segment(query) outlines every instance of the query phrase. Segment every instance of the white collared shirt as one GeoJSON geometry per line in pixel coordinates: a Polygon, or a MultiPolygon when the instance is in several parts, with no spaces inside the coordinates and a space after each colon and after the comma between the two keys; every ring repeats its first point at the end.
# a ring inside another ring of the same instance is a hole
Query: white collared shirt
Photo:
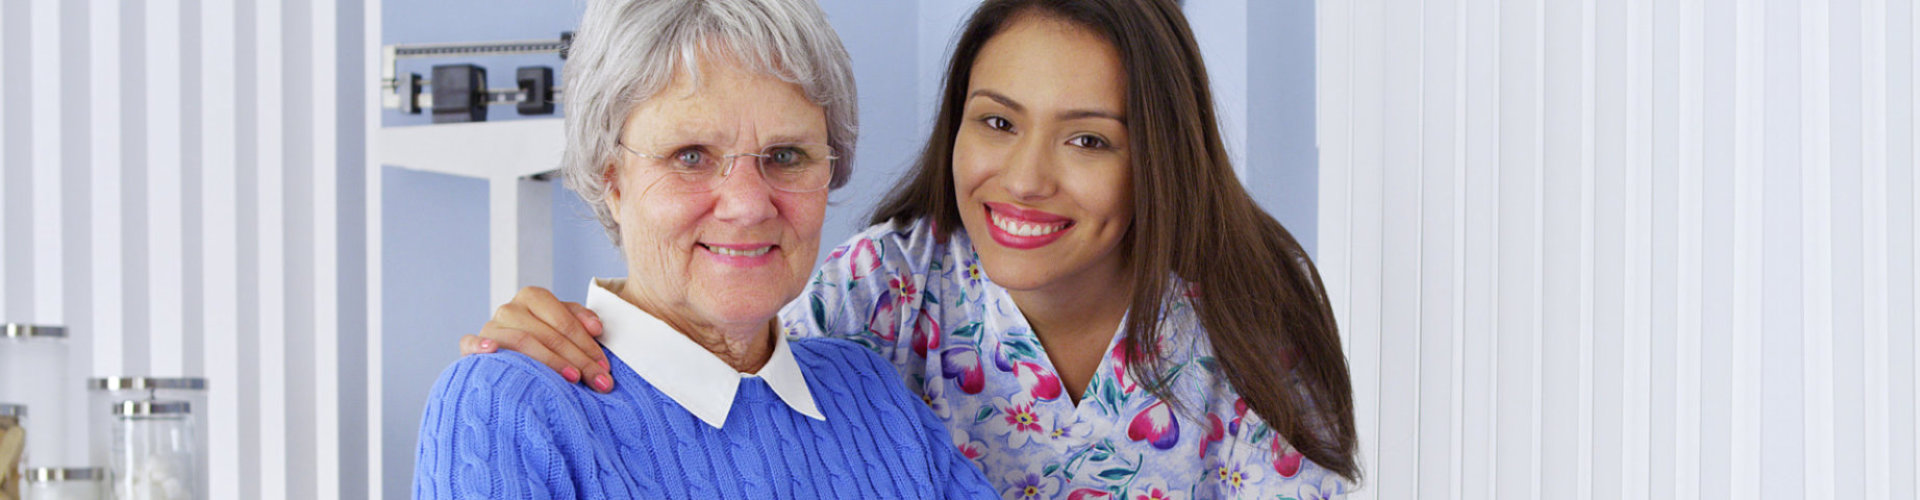
{"type": "Polygon", "coordinates": [[[590,283],[585,306],[597,314],[604,328],[599,342],[649,383],[702,421],[717,429],[723,427],[743,378],[757,377],[765,381],[779,398],[795,411],[817,420],[825,420],[810,391],[804,375],[793,355],[785,335],[776,332],[772,355],[757,373],[740,373],[706,349],[666,323],[625,300],[596,280],[590,283]]]}

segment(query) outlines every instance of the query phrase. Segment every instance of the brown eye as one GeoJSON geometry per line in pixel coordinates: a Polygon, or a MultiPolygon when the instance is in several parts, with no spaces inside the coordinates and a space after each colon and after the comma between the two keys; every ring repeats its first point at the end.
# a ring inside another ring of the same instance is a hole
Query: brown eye
{"type": "Polygon", "coordinates": [[[994,130],[1007,131],[1012,128],[1012,123],[1008,120],[1004,118],[996,116],[989,116],[982,119],[983,124],[994,130]]]}
{"type": "Polygon", "coordinates": [[[1087,149],[1107,149],[1111,146],[1105,140],[1097,136],[1089,135],[1080,135],[1069,140],[1070,145],[1087,149]]]}

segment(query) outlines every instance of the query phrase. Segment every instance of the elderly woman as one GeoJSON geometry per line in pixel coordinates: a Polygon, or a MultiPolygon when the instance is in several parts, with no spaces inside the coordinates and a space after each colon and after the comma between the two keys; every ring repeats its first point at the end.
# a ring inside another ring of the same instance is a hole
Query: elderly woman
{"type": "Polygon", "coordinates": [[[891,367],[872,351],[842,339],[787,340],[774,317],[801,289],[816,255],[828,189],[845,181],[856,129],[855,94],[848,57],[818,7],[807,0],[608,0],[589,5],[566,67],[569,107],[565,123],[569,143],[561,165],[568,185],[589,203],[625,256],[630,279],[590,283],[586,306],[599,316],[611,378],[586,381],[608,395],[580,385],[578,370],[556,371],[516,352],[467,357],[445,371],[437,382],[422,421],[415,477],[415,498],[468,498],[993,497],[985,478],[955,449],[945,428],[891,367]]]}

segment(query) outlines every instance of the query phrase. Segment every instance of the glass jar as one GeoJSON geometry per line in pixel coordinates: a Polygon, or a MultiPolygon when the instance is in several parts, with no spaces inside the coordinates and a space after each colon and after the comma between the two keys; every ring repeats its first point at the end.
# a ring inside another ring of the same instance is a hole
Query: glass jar
{"type": "Polygon", "coordinates": [[[104,488],[106,473],[104,468],[33,468],[25,471],[25,485],[22,500],[104,500],[109,498],[104,488]]]}
{"type": "Polygon", "coordinates": [[[37,464],[61,464],[84,463],[83,449],[72,449],[79,435],[69,434],[69,425],[78,425],[78,415],[70,415],[80,386],[68,367],[67,335],[64,328],[55,326],[16,324],[0,325],[0,401],[25,405],[34,409],[35,414],[33,434],[36,438],[28,443],[27,455],[37,464]]]}
{"type": "Polygon", "coordinates": [[[186,500],[194,498],[197,474],[196,433],[189,403],[182,401],[141,400],[120,402],[112,408],[115,417],[112,467],[115,497],[119,500],[186,500]]]}
{"type": "Polygon", "coordinates": [[[21,469],[26,443],[26,430],[23,422],[26,412],[26,407],[21,405],[0,403],[0,499],[18,499],[20,493],[18,473],[21,469]]]}
{"type": "MultiPolygon", "coordinates": [[[[102,377],[89,379],[86,384],[89,390],[88,408],[104,409],[117,407],[121,401],[166,399],[187,402],[190,408],[198,410],[192,417],[196,435],[192,443],[197,461],[194,469],[197,474],[194,490],[199,494],[194,498],[206,498],[209,484],[208,446],[206,429],[211,429],[208,425],[207,381],[203,378],[189,377],[102,377]]],[[[90,464],[113,464],[113,449],[116,415],[109,411],[94,410],[90,430],[92,446],[90,464]]]]}

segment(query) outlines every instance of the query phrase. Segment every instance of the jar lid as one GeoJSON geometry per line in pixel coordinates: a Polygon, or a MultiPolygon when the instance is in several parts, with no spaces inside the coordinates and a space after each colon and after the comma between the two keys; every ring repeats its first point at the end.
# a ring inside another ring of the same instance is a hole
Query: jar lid
{"type": "Polygon", "coordinates": [[[206,379],[194,377],[101,377],[89,379],[88,388],[95,390],[118,391],[123,390],[180,389],[187,390],[204,390],[206,386],[206,379]]]}
{"type": "Polygon", "coordinates": [[[44,468],[27,468],[23,476],[27,482],[95,481],[104,479],[106,475],[104,468],[92,467],[62,468],[52,467],[44,468]]]}
{"type": "Polygon", "coordinates": [[[189,402],[180,401],[132,400],[115,403],[111,409],[115,416],[185,415],[190,414],[189,402]]]}
{"type": "Polygon", "coordinates": [[[0,416],[13,417],[22,417],[26,416],[27,410],[26,406],[17,404],[10,404],[0,403],[0,416]]]}
{"type": "Polygon", "coordinates": [[[19,338],[63,338],[67,336],[64,327],[47,325],[37,325],[14,323],[6,323],[0,326],[0,337],[19,338]]]}

